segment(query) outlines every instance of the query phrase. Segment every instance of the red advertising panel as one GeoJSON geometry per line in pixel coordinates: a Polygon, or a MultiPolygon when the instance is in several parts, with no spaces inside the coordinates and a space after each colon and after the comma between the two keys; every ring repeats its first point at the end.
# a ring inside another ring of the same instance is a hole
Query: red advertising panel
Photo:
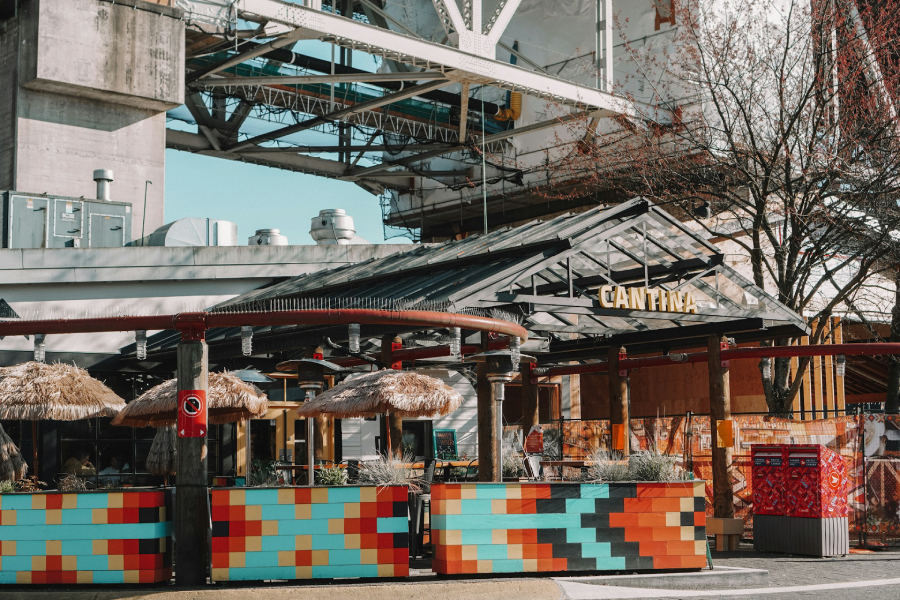
{"type": "Polygon", "coordinates": [[[752,466],[753,514],[778,515],[785,515],[784,469],[786,445],[772,445],[754,444],[751,446],[752,466]]]}
{"type": "Polygon", "coordinates": [[[847,493],[848,481],[844,460],[840,455],[821,445],[792,445],[787,447],[787,466],[785,472],[787,516],[821,518],[844,517],[848,515],[847,493]]]}
{"type": "Polygon", "coordinates": [[[178,394],[178,410],[177,425],[179,437],[205,437],[207,430],[207,406],[205,390],[180,390],[178,394]]]}

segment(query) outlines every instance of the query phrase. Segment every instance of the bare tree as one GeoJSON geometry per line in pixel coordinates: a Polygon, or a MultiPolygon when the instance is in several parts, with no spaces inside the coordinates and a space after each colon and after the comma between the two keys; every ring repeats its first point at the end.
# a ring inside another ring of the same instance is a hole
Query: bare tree
{"type": "MultiPolygon", "coordinates": [[[[811,343],[822,342],[829,316],[846,310],[846,303],[891,252],[900,219],[900,137],[894,100],[900,78],[895,58],[900,56],[900,11],[893,0],[860,7],[850,0],[695,0],[674,5],[677,29],[667,41],[675,52],[655,53],[625,44],[641,78],[656,83],[657,102],[672,109],[676,121],[668,126],[646,126],[637,118],[604,135],[588,135],[575,144],[556,169],[587,186],[651,195],[685,219],[711,209],[711,217],[697,219],[698,227],[747,258],[754,283],[811,321],[811,343]]],[[[776,359],[772,377],[763,379],[768,407],[772,414],[788,414],[802,379],[790,380],[790,359],[776,359]]],[[[809,364],[807,358],[800,361],[800,372],[809,364]]]]}

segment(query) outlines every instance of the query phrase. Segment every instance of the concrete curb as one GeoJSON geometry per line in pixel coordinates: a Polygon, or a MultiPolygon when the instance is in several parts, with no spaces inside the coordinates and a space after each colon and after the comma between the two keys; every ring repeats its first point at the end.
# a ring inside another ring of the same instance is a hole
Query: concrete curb
{"type": "Polygon", "coordinates": [[[154,600],[293,600],[301,596],[304,600],[343,600],[351,596],[367,600],[397,600],[401,598],[428,600],[496,600],[500,598],[521,598],[531,600],[558,600],[564,597],[562,591],[553,580],[544,578],[522,579],[460,580],[433,580],[426,582],[301,586],[271,584],[266,587],[214,587],[178,590],[167,587],[143,589],[107,589],[97,588],[81,590],[46,588],[32,589],[23,587],[8,591],[0,591],[0,600],[20,600],[24,598],[55,600],[113,600],[117,599],[154,600]]]}
{"type": "Polygon", "coordinates": [[[680,590],[721,589],[764,586],[768,581],[768,570],[758,569],[720,566],[711,571],[707,570],[687,573],[663,573],[607,576],[564,577],[553,578],[554,580],[602,586],[616,586],[620,587],[680,590]]]}

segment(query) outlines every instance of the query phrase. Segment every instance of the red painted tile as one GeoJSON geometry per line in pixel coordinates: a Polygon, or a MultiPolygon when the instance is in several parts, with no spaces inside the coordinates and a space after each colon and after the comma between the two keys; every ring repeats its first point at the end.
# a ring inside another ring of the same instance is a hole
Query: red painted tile
{"type": "Polygon", "coordinates": [[[393,502],[376,502],[377,510],[377,516],[384,518],[393,516],[393,502]]]}
{"type": "Polygon", "coordinates": [[[141,506],[140,501],[141,493],[123,493],[123,507],[127,509],[128,508],[138,508],[141,506]]]}
{"type": "Polygon", "coordinates": [[[394,548],[379,548],[377,551],[377,559],[379,564],[389,564],[394,562],[394,548]]]}
{"type": "Polygon", "coordinates": [[[393,558],[391,562],[395,564],[409,564],[409,549],[405,547],[401,548],[395,548],[393,552],[393,558]]]}
{"type": "Polygon", "coordinates": [[[409,577],[409,565],[407,560],[406,564],[395,564],[394,571],[394,577],[409,577]]]}
{"type": "Polygon", "coordinates": [[[360,544],[362,549],[374,549],[378,548],[378,535],[374,533],[364,533],[361,535],[360,544]]]}
{"type": "Polygon", "coordinates": [[[228,552],[244,552],[246,547],[245,543],[247,538],[242,537],[232,537],[226,538],[228,541],[228,552]]]}
{"type": "Polygon", "coordinates": [[[211,506],[227,506],[229,503],[229,491],[213,490],[211,497],[211,506]]]}
{"type": "Polygon", "coordinates": [[[246,533],[245,521],[241,520],[231,520],[229,526],[229,536],[233,538],[236,537],[244,537],[246,533]]]}
{"type": "Polygon", "coordinates": [[[404,486],[391,487],[393,495],[392,502],[407,501],[409,493],[408,488],[404,486]]]}
{"type": "Polygon", "coordinates": [[[130,555],[126,555],[123,557],[124,569],[127,570],[136,570],[140,569],[141,559],[141,555],[137,554],[130,555]]]}
{"type": "Polygon", "coordinates": [[[129,524],[134,524],[140,522],[140,515],[138,507],[123,508],[123,522],[129,524]]]}
{"type": "Polygon", "coordinates": [[[243,521],[245,518],[245,508],[242,504],[238,506],[229,506],[229,516],[228,520],[232,522],[232,525],[234,522],[243,521]]]}
{"type": "Polygon", "coordinates": [[[213,521],[229,521],[229,509],[227,506],[217,505],[212,505],[211,510],[211,517],[213,521]]]}
{"type": "Polygon", "coordinates": [[[118,508],[106,508],[107,516],[107,524],[122,524],[124,521],[124,509],[118,508]]]}
{"type": "Polygon", "coordinates": [[[165,505],[164,492],[142,492],[136,495],[140,496],[139,505],[141,507],[160,507],[165,505]]]}
{"type": "Polygon", "coordinates": [[[257,537],[262,535],[262,521],[255,520],[253,521],[245,521],[244,524],[245,532],[244,530],[244,535],[248,537],[254,536],[257,537]]]}
{"type": "Polygon", "coordinates": [[[377,534],[378,538],[378,548],[394,548],[394,538],[392,533],[381,533],[377,534]]]}
{"type": "Polygon", "coordinates": [[[124,548],[124,540],[119,540],[109,539],[107,545],[107,551],[108,555],[121,555],[125,553],[124,548]]]}
{"type": "Polygon", "coordinates": [[[212,568],[230,568],[229,559],[229,554],[226,552],[220,552],[215,550],[214,547],[212,554],[212,568]]]}
{"type": "Polygon", "coordinates": [[[295,491],[295,504],[311,504],[311,488],[296,488],[295,491]]]}
{"type": "Polygon", "coordinates": [[[312,550],[297,550],[295,553],[296,566],[312,566],[312,550]]]}
{"type": "Polygon", "coordinates": [[[58,571],[62,570],[62,556],[46,556],[46,565],[45,570],[49,572],[50,571],[58,571]]]}
{"type": "MultiPolygon", "coordinates": [[[[345,534],[358,534],[362,533],[361,525],[362,521],[361,519],[351,518],[343,518],[343,528],[345,534]]],[[[366,533],[372,533],[367,531],[366,533]]]]}
{"type": "Polygon", "coordinates": [[[360,505],[360,517],[364,519],[375,519],[378,515],[378,503],[374,502],[361,502],[360,505]]]}
{"type": "Polygon", "coordinates": [[[63,498],[63,494],[46,494],[46,509],[62,509],[63,498]]]}

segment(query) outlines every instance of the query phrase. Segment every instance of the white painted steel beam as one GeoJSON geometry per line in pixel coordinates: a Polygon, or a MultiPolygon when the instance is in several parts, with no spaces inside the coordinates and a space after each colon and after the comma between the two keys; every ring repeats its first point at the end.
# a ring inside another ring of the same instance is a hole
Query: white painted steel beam
{"type": "Polygon", "coordinates": [[[493,46],[496,46],[509,23],[513,15],[520,5],[521,0],[503,0],[498,7],[491,20],[485,27],[484,33],[488,38],[493,46]]]}
{"type": "Polygon", "coordinates": [[[426,81],[440,79],[446,79],[448,75],[438,72],[413,72],[411,73],[357,73],[293,76],[232,77],[207,78],[196,80],[192,85],[207,87],[218,87],[263,85],[286,85],[332,83],[372,83],[402,81],[426,81]]]}
{"type": "Polygon", "coordinates": [[[310,32],[310,36],[361,51],[433,70],[454,71],[452,78],[458,81],[487,83],[506,90],[515,91],[561,104],[590,110],[596,116],[622,115],[632,117],[638,116],[631,102],[624,98],[558,78],[528,70],[493,59],[464,52],[454,48],[412,37],[324,12],[275,0],[238,0],[238,9],[243,18],[261,22],[266,21],[280,23],[310,32]]]}

